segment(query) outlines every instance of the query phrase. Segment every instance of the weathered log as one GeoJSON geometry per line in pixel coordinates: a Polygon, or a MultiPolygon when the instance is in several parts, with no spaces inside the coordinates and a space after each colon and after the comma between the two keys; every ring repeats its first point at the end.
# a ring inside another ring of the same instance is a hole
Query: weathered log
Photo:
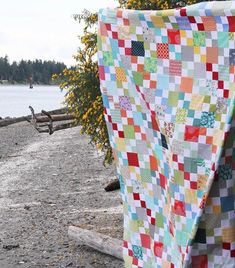
{"type": "Polygon", "coordinates": [[[114,238],[92,231],[88,230],[75,226],[69,226],[68,232],[68,236],[72,239],[74,239],[80,245],[84,245],[92,248],[103,253],[113,256],[119,259],[123,260],[122,247],[123,243],[121,240],[114,238]]]}
{"type": "MultiPolygon", "coordinates": [[[[3,127],[13,124],[25,121],[29,121],[32,117],[31,115],[26,115],[28,116],[24,116],[13,118],[4,119],[0,120],[0,127],[3,127]]],[[[58,109],[51,111],[47,112],[51,115],[55,115],[64,114],[69,110],[66,108],[60,108],[62,109],[58,109]]],[[[37,116],[35,117],[40,116],[42,115],[41,113],[36,113],[38,114],[34,114],[37,116]]]]}
{"type": "Polygon", "coordinates": [[[120,189],[120,184],[119,179],[115,179],[109,183],[108,184],[104,189],[106,190],[104,191],[108,191],[107,192],[116,190],[120,189]]]}
{"type": "Polygon", "coordinates": [[[65,123],[63,124],[54,126],[53,128],[53,132],[69,128],[71,128],[77,126],[72,123],[65,123]]]}
{"type": "MultiPolygon", "coordinates": [[[[73,120],[74,118],[74,116],[70,114],[61,114],[59,115],[51,115],[52,120],[54,121],[58,121],[73,120]]],[[[39,123],[48,122],[49,120],[48,116],[39,116],[36,118],[36,122],[39,123]]]]}
{"type": "Polygon", "coordinates": [[[56,131],[65,129],[70,128],[75,126],[72,121],[74,118],[74,116],[70,114],[67,114],[53,115],[48,112],[44,110],[41,111],[42,116],[37,117],[32,106],[28,106],[31,111],[31,119],[29,120],[27,119],[28,122],[33,125],[33,126],[39,133],[43,133],[43,132],[51,134],[49,135],[53,134],[56,131]],[[54,126],[53,125],[54,122],[58,122],[59,121],[68,121],[65,123],[54,126]]]}

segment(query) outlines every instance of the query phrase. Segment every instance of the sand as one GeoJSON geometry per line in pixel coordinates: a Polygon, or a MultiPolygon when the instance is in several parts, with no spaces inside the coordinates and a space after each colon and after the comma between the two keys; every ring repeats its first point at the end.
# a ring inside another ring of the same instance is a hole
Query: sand
{"type": "Polygon", "coordinates": [[[67,235],[68,225],[78,225],[88,229],[95,230],[122,240],[122,209],[120,192],[118,191],[108,193],[103,190],[108,181],[115,177],[115,168],[111,166],[107,168],[102,165],[103,158],[99,155],[94,147],[90,145],[87,136],[81,136],[78,127],[57,132],[52,135],[37,133],[28,123],[24,122],[0,128],[0,244],[0,268],[13,268],[17,267],[28,268],[63,267],[76,267],[123,268],[123,262],[83,246],[78,246],[75,241],[70,240],[67,235]]]}

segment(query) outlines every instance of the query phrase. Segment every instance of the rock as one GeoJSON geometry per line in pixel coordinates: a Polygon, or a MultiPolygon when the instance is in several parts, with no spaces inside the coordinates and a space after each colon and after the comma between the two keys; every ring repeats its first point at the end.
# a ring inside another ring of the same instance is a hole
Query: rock
{"type": "Polygon", "coordinates": [[[17,248],[19,248],[19,244],[13,244],[9,245],[3,245],[3,249],[7,250],[11,250],[17,248]]]}

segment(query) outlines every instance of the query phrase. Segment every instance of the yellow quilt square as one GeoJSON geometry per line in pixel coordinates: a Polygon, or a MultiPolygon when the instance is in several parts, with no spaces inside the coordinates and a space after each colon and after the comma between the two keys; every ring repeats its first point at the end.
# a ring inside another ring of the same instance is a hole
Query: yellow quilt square
{"type": "Polygon", "coordinates": [[[125,73],[125,70],[119,67],[115,67],[116,75],[117,82],[118,81],[126,82],[127,80],[125,73]]]}
{"type": "Polygon", "coordinates": [[[235,231],[234,227],[229,227],[227,228],[223,228],[222,231],[222,241],[224,242],[231,243],[235,241],[235,231]]]}
{"type": "Polygon", "coordinates": [[[115,140],[117,140],[115,142],[117,146],[117,150],[120,151],[126,151],[126,147],[124,139],[120,138],[116,138],[115,140]]]}
{"type": "Polygon", "coordinates": [[[220,214],[221,212],[221,210],[219,205],[215,205],[214,207],[213,205],[213,213],[216,214],[220,214]]]}
{"type": "Polygon", "coordinates": [[[186,189],[185,192],[185,201],[186,203],[197,204],[197,190],[190,189],[186,189]]]}
{"type": "Polygon", "coordinates": [[[151,19],[154,25],[155,26],[161,28],[165,28],[166,27],[164,22],[161,16],[151,16],[151,19]]]}
{"type": "Polygon", "coordinates": [[[189,108],[193,110],[202,110],[203,100],[204,100],[204,96],[197,94],[193,94],[192,96],[192,100],[191,100],[189,108]]]}
{"type": "Polygon", "coordinates": [[[213,134],[213,144],[219,146],[220,146],[223,141],[224,131],[223,131],[219,129],[214,129],[213,134]]]}
{"type": "Polygon", "coordinates": [[[187,38],[187,45],[189,46],[193,46],[193,38],[187,38]]]}
{"type": "Polygon", "coordinates": [[[180,34],[181,38],[184,37],[186,37],[186,31],[184,30],[180,30],[180,34]]]}

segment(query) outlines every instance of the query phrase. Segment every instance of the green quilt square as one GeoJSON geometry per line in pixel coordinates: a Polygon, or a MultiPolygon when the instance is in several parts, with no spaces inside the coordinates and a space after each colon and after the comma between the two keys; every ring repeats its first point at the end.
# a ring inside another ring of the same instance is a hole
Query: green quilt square
{"type": "Polygon", "coordinates": [[[164,223],[163,215],[159,214],[161,213],[156,213],[156,226],[160,228],[163,228],[165,226],[163,225],[164,223]]]}
{"type": "Polygon", "coordinates": [[[145,169],[141,168],[140,170],[141,180],[142,182],[146,182],[151,183],[152,181],[151,177],[151,173],[149,169],[145,169]]]}
{"type": "Polygon", "coordinates": [[[123,126],[124,132],[124,134],[125,138],[130,139],[135,139],[135,135],[134,126],[129,125],[125,125],[123,126]]]}
{"type": "Polygon", "coordinates": [[[126,188],[128,193],[133,193],[133,187],[131,186],[127,186],[126,188]]]}
{"type": "Polygon", "coordinates": [[[142,86],[143,84],[143,73],[137,72],[133,72],[133,78],[136,85],[142,86]]]}
{"type": "Polygon", "coordinates": [[[104,51],[103,54],[104,67],[105,66],[113,66],[114,64],[112,53],[108,51],[104,51]]]}
{"type": "Polygon", "coordinates": [[[207,95],[205,96],[204,97],[203,102],[208,104],[211,103],[211,96],[207,95]]]}
{"type": "Polygon", "coordinates": [[[122,123],[121,115],[119,110],[110,110],[111,115],[112,119],[113,122],[116,123],[122,123]]]}
{"type": "Polygon", "coordinates": [[[157,59],[155,58],[145,58],[144,67],[145,71],[150,72],[148,73],[153,73],[157,71],[157,59]]]}
{"type": "Polygon", "coordinates": [[[180,123],[184,124],[186,121],[187,114],[187,110],[185,109],[177,108],[176,117],[176,123],[180,123]]]}
{"type": "Polygon", "coordinates": [[[219,75],[219,80],[229,81],[229,66],[227,66],[219,65],[218,71],[219,75]]]}
{"type": "Polygon", "coordinates": [[[136,34],[137,40],[137,41],[144,42],[144,38],[143,34],[136,34]]]}
{"type": "Polygon", "coordinates": [[[178,23],[171,23],[171,24],[174,30],[175,29],[179,29],[179,27],[178,23]]]}
{"type": "Polygon", "coordinates": [[[221,114],[216,113],[215,118],[216,121],[220,122],[221,120],[221,114]]]}
{"type": "Polygon", "coordinates": [[[185,157],[184,166],[185,171],[188,172],[193,173],[197,173],[197,159],[193,158],[191,158],[185,157]]]}
{"type": "Polygon", "coordinates": [[[189,109],[190,103],[190,101],[184,101],[183,106],[184,109],[189,109]]]}
{"type": "Polygon", "coordinates": [[[181,232],[183,231],[176,230],[176,241],[178,245],[183,246],[187,246],[188,236],[189,235],[185,232],[181,232]]]}
{"type": "Polygon", "coordinates": [[[179,93],[177,92],[170,91],[168,97],[168,102],[169,106],[177,107],[178,105],[179,93]]]}
{"type": "Polygon", "coordinates": [[[151,58],[157,58],[157,54],[156,51],[152,51],[151,49],[150,54],[151,58]]]}
{"type": "Polygon", "coordinates": [[[206,45],[205,35],[205,32],[199,31],[193,31],[193,42],[194,46],[199,46],[197,47],[204,46],[206,45]]]}
{"type": "Polygon", "coordinates": [[[218,32],[218,47],[223,48],[224,48],[228,47],[229,43],[229,33],[227,32],[218,32]]]}
{"type": "Polygon", "coordinates": [[[193,118],[194,118],[195,112],[195,110],[193,110],[189,109],[188,112],[188,117],[193,118]]]}
{"type": "Polygon", "coordinates": [[[214,229],[206,229],[206,235],[209,236],[213,237],[214,235],[214,229]]]}
{"type": "Polygon", "coordinates": [[[174,170],[174,179],[175,183],[179,185],[184,186],[184,172],[183,172],[179,170],[174,170]]]}
{"type": "Polygon", "coordinates": [[[200,124],[201,120],[197,118],[196,118],[194,119],[193,120],[193,126],[200,126],[200,124]]]}
{"type": "Polygon", "coordinates": [[[216,104],[211,104],[209,108],[209,112],[216,112],[216,104]]]}

